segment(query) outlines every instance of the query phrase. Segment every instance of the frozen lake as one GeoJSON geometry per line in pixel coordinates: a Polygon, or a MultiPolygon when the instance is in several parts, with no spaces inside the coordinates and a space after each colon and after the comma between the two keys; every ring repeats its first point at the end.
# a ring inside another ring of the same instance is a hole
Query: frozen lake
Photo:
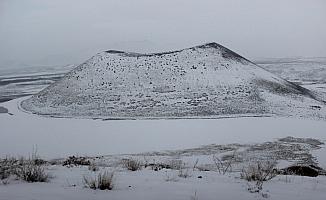
{"type": "Polygon", "coordinates": [[[66,119],[41,117],[36,115],[28,114],[18,110],[17,105],[21,99],[17,99],[12,101],[0,104],[0,106],[6,107],[13,115],[5,114],[0,114],[0,121],[1,133],[0,148],[1,156],[10,155],[29,155],[32,151],[33,147],[37,146],[40,155],[49,158],[64,157],[70,155],[97,155],[120,154],[138,153],[152,151],[170,150],[187,148],[210,144],[248,143],[263,142],[287,136],[300,137],[309,137],[319,139],[325,141],[326,122],[300,119],[286,118],[274,118],[270,117],[262,118],[240,118],[218,119],[164,120],[116,120],[110,121],[79,119],[66,119]]]}

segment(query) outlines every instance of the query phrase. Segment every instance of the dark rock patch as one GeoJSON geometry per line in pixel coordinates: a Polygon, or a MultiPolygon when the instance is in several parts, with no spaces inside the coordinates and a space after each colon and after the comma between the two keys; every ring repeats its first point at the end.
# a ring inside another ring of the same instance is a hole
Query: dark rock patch
{"type": "Polygon", "coordinates": [[[310,166],[292,166],[285,168],[281,170],[281,174],[286,175],[297,175],[302,176],[317,177],[319,174],[318,168],[320,169],[319,167],[315,167],[312,165],[308,165],[310,166]]]}
{"type": "Polygon", "coordinates": [[[87,159],[89,158],[83,157],[79,157],[72,156],[68,157],[63,163],[63,166],[73,166],[84,165],[89,166],[91,164],[90,160],[87,159]]]}

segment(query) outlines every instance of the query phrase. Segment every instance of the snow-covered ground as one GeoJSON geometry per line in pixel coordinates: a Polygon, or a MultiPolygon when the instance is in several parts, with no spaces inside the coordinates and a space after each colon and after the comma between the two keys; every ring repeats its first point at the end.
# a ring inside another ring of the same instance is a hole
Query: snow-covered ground
{"type": "MultiPolygon", "coordinates": [[[[194,150],[183,153],[183,149],[196,148],[212,144],[224,145],[237,143],[243,145],[271,142],[289,136],[304,138],[315,138],[323,142],[326,142],[326,122],[303,119],[287,118],[260,117],[213,119],[147,120],[108,120],[70,119],[43,117],[26,113],[18,109],[19,102],[25,98],[21,98],[0,104],[0,106],[8,109],[8,113],[0,114],[1,135],[0,146],[1,157],[8,155],[21,155],[28,156],[32,151],[33,147],[37,146],[39,155],[48,160],[59,158],[63,160],[72,155],[87,156],[99,156],[100,171],[106,170],[115,172],[115,185],[113,191],[94,191],[84,187],[83,176],[95,176],[95,172],[91,172],[85,167],[78,166],[70,168],[59,165],[47,165],[47,171],[53,176],[48,183],[27,183],[13,180],[7,185],[0,185],[0,200],[15,199],[79,199],[260,199],[266,196],[270,199],[323,199],[326,194],[326,176],[320,176],[316,178],[279,175],[264,184],[263,190],[259,193],[251,193],[247,191],[251,184],[240,178],[240,172],[234,172],[222,175],[215,171],[190,170],[188,178],[178,177],[178,171],[170,169],[155,171],[148,168],[133,172],[127,170],[119,165],[107,164],[124,158],[135,157],[158,162],[166,160],[176,159],[184,161],[187,166],[192,166],[199,159],[199,165],[208,166],[213,163],[211,156],[204,148],[199,150],[195,153],[189,153],[194,150]],[[175,152],[169,154],[165,152],[175,152]]],[[[323,144],[321,149],[313,150],[312,155],[316,156],[319,166],[326,168],[326,150],[323,144]]],[[[279,162],[280,166],[288,162],[279,162]]]]}
{"type": "MultiPolygon", "coordinates": [[[[46,171],[53,176],[48,183],[27,183],[22,181],[12,180],[6,185],[0,184],[0,200],[15,199],[13,200],[76,199],[182,199],[186,200],[199,199],[266,199],[291,199],[295,200],[318,199],[324,199],[326,195],[326,176],[310,177],[279,175],[264,184],[263,190],[259,193],[250,193],[247,188],[253,184],[240,178],[240,172],[236,171],[222,175],[212,168],[213,163],[212,154],[224,155],[232,152],[234,147],[240,155],[245,155],[249,148],[258,149],[265,144],[270,145],[267,151],[249,151],[251,158],[256,156],[258,160],[272,152],[287,145],[277,143],[278,139],[289,136],[301,138],[313,138],[326,143],[326,122],[322,120],[314,120],[279,117],[253,117],[210,119],[149,120],[109,120],[71,119],[43,117],[23,112],[18,107],[19,103],[24,99],[29,97],[25,97],[0,104],[0,158],[7,156],[29,156],[37,145],[38,154],[44,159],[59,161],[54,165],[46,165],[46,171]],[[59,163],[71,155],[82,156],[91,156],[100,167],[100,171],[115,171],[115,184],[113,190],[109,191],[92,190],[84,187],[83,176],[95,176],[96,172],[89,171],[87,166],[67,167],[59,163]],[[165,169],[154,171],[148,167],[138,171],[130,172],[118,163],[125,158],[136,158],[140,160],[159,163],[174,160],[182,160],[186,166],[190,169],[188,178],[178,177],[179,170],[165,169]],[[198,165],[211,171],[193,170],[193,166],[198,158],[198,165]]],[[[306,148],[305,144],[294,143],[293,151],[290,151],[289,159],[279,160],[278,167],[285,167],[292,163],[291,154],[303,150],[301,159],[309,158],[310,154],[316,158],[319,166],[326,169],[326,150],[325,145],[320,145],[321,148],[306,148]]],[[[321,94],[326,92],[325,87],[322,83],[317,84],[303,84],[302,86],[321,94]]],[[[14,86],[18,93],[22,91],[19,84],[14,86]]],[[[304,69],[309,71],[309,66],[304,69]]]]}
{"type": "MultiPolygon", "coordinates": [[[[82,175],[94,174],[85,167],[70,168],[55,166],[49,169],[55,176],[50,183],[13,183],[4,186],[0,185],[0,199],[3,200],[13,199],[18,200],[55,200],[59,199],[80,200],[85,199],[102,200],[106,199],[119,200],[129,199],[140,200],[164,200],[168,199],[179,200],[190,200],[197,199],[214,200],[218,199],[229,200],[240,199],[245,200],[260,199],[264,199],[261,194],[255,194],[247,192],[247,183],[239,178],[236,174],[225,175],[221,175],[215,172],[203,172],[197,171],[193,172],[191,177],[185,178],[181,178],[174,174],[173,170],[167,170],[155,171],[147,169],[134,172],[123,170],[116,172],[116,184],[113,190],[109,191],[92,190],[83,187],[82,175]],[[174,181],[167,181],[168,175],[177,177],[174,181]],[[197,177],[202,176],[202,178],[197,177]]],[[[325,198],[326,188],[326,180],[325,176],[316,178],[292,176],[279,176],[264,184],[264,194],[267,194],[267,199],[276,200],[284,199],[289,200],[306,200],[308,199],[321,200],[325,198]]]]}

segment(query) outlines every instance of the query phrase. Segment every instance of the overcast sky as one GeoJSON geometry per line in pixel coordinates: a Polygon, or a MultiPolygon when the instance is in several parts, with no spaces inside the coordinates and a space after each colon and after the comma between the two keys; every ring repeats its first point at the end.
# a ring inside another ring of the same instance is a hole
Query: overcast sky
{"type": "Polygon", "coordinates": [[[96,53],[109,49],[114,49],[141,52],[156,52],[183,48],[214,41],[227,47],[250,59],[266,57],[326,56],[326,0],[320,0],[88,0],[0,0],[0,68],[17,67],[26,67],[36,65],[60,65],[81,63],[96,53]]]}

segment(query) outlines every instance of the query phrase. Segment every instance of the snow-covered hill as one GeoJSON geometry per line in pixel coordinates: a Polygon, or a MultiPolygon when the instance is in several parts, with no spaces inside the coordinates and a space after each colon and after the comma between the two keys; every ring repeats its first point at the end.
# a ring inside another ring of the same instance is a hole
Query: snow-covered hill
{"type": "Polygon", "coordinates": [[[325,103],[312,92],[299,86],[286,81],[261,68],[253,63],[230,50],[216,43],[210,43],[178,51],[150,54],[140,54],[110,50],[96,55],[70,72],[66,76],[20,104],[24,110],[38,114],[59,117],[72,117],[115,119],[142,118],[213,118],[233,116],[249,116],[274,115],[325,118],[325,103]]]}

